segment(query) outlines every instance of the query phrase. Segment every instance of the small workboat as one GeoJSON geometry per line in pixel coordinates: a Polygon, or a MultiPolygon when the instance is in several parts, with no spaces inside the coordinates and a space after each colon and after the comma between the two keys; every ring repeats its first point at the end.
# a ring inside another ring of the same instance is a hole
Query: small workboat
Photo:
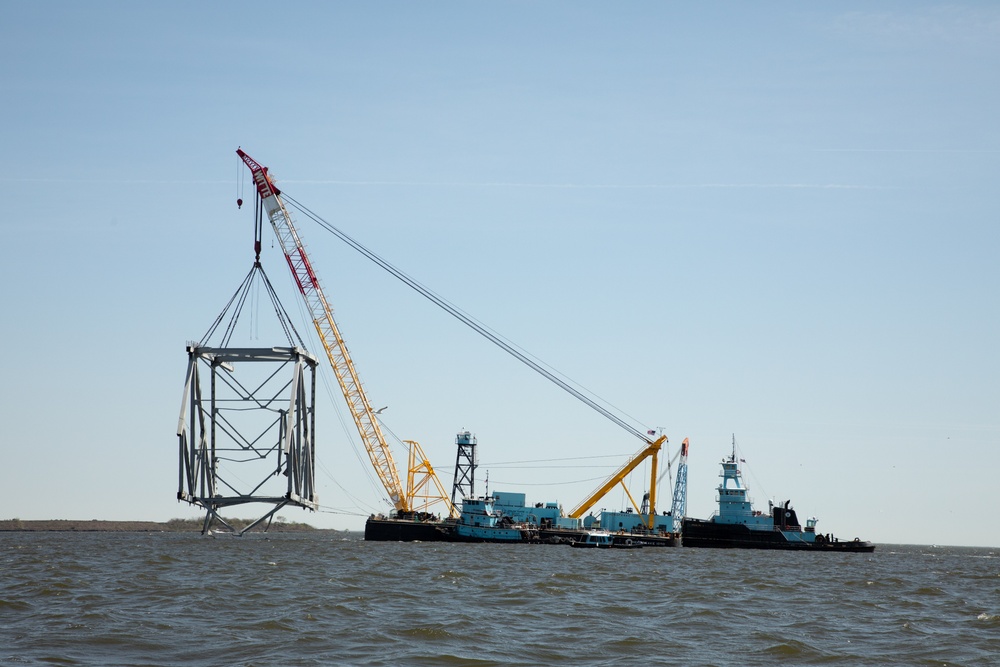
{"type": "Polygon", "coordinates": [[[576,540],[571,543],[571,546],[577,548],[624,548],[631,549],[642,548],[643,544],[639,540],[634,540],[628,536],[615,535],[607,531],[599,530],[588,530],[576,540]]]}

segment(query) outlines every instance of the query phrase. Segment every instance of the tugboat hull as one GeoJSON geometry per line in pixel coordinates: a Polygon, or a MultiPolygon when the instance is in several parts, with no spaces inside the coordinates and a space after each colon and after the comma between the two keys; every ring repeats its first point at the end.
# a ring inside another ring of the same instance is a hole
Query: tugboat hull
{"type": "Polygon", "coordinates": [[[817,541],[790,540],[779,530],[753,530],[744,525],[732,524],[720,524],[710,521],[694,519],[684,519],[683,524],[682,543],[683,547],[704,548],[775,549],[784,550],[835,552],[874,552],[875,546],[870,542],[856,539],[852,541],[817,541]]]}

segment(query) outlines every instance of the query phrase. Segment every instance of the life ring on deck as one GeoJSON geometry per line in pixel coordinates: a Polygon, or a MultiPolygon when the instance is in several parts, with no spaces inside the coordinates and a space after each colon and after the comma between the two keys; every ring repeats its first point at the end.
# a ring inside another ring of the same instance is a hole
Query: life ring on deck
{"type": "Polygon", "coordinates": [[[625,544],[628,546],[631,546],[632,544],[632,540],[633,539],[629,538],[625,540],[625,544]]]}

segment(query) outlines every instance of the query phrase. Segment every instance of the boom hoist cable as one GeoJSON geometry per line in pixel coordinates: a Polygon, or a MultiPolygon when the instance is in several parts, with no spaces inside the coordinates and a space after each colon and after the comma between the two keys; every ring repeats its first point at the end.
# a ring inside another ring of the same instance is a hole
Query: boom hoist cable
{"type": "MultiPolygon", "coordinates": [[[[649,529],[653,529],[657,494],[657,474],[659,453],[668,437],[651,430],[643,431],[572,383],[567,379],[542,363],[500,335],[414,279],[351,237],[304,206],[286,193],[285,198],[298,210],[346,243],[374,263],[506,352],[603,416],[644,442],[644,446],[618,470],[610,475],[600,487],[572,510],[568,516],[572,518],[580,517],[616,486],[621,485],[632,500],[624,481],[632,471],[648,458],[652,458],[650,475],[647,517],[645,523],[649,529]]],[[[642,513],[633,499],[631,504],[642,513]]]]}
{"type": "Polygon", "coordinates": [[[510,355],[631,434],[649,444],[654,442],[647,437],[648,431],[644,432],[585,392],[575,386],[572,382],[551,369],[509,341],[456,306],[434,292],[298,202],[286,192],[282,196],[289,201],[293,206],[325,229],[336,236],[377,265],[510,355]]]}

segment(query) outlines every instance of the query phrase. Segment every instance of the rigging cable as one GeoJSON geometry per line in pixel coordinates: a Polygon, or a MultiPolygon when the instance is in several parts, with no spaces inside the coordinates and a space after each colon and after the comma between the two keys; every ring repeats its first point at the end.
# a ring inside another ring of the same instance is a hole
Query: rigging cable
{"type": "Polygon", "coordinates": [[[295,346],[297,341],[299,347],[305,349],[306,347],[279,298],[274,288],[259,262],[255,262],[253,266],[236,291],[209,329],[200,339],[199,347],[204,346],[216,331],[225,318],[227,313],[232,309],[232,313],[223,333],[220,347],[227,347],[234,332],[236,324],[241,314],[254,282],[254,276],[259,274],[259,279],[263,282],[275,313],[290,346],[295,346]]]}
{"type": "MultiPolygon", "coordinates": [[[[255,197],[255,214],[254,245],[255,259],[252,268],[210,328],[202,338],[198,346],[204,346],[224,319],[227,312],[236,304],[222,337],[221,347],[227,347],[235,330],[236,324],[249,297],[255,311],[259,306],[259,291],[252,289],[256,284],[253,278],[259,274],[259,279],[264,285],[279,323],[290,346],[297,346],[306,349],[302,338],[297,331],[260,262],[260,256],[263,224],[262,219],[263,210],[261,206],[259,197],[255,197]]],[[[257,322],[251,322],[251,337],[253,337],[253,325],[259,325],[259,317],[257,322]]]]}
{"type": "MultiPolygon", "coordinates": [[[[226,305],[217,317],[206,333],[202,336],[198,345],[202,347],[206,345],[209,339],[214,333],[223,320],[226,314],[235,302],[245,291],[248,281],[250,281],[255,269],[255,267],[250,271],[226,305]]],[[[227,327],[227,332],[230,327],[231,322],[227,327]]]]}
{"type": "Polygon", "coordinates": [[[643,441],[649,443],[648,435],[614,412],[572,385],[568,380],[551,370],[519,348],[460,309],[432,291],[330,223],[326,221],[283,191],[281,197],[288,200],[295,208],[414,290],[513,357],[561,388],[617,425],[643,441]]]}

